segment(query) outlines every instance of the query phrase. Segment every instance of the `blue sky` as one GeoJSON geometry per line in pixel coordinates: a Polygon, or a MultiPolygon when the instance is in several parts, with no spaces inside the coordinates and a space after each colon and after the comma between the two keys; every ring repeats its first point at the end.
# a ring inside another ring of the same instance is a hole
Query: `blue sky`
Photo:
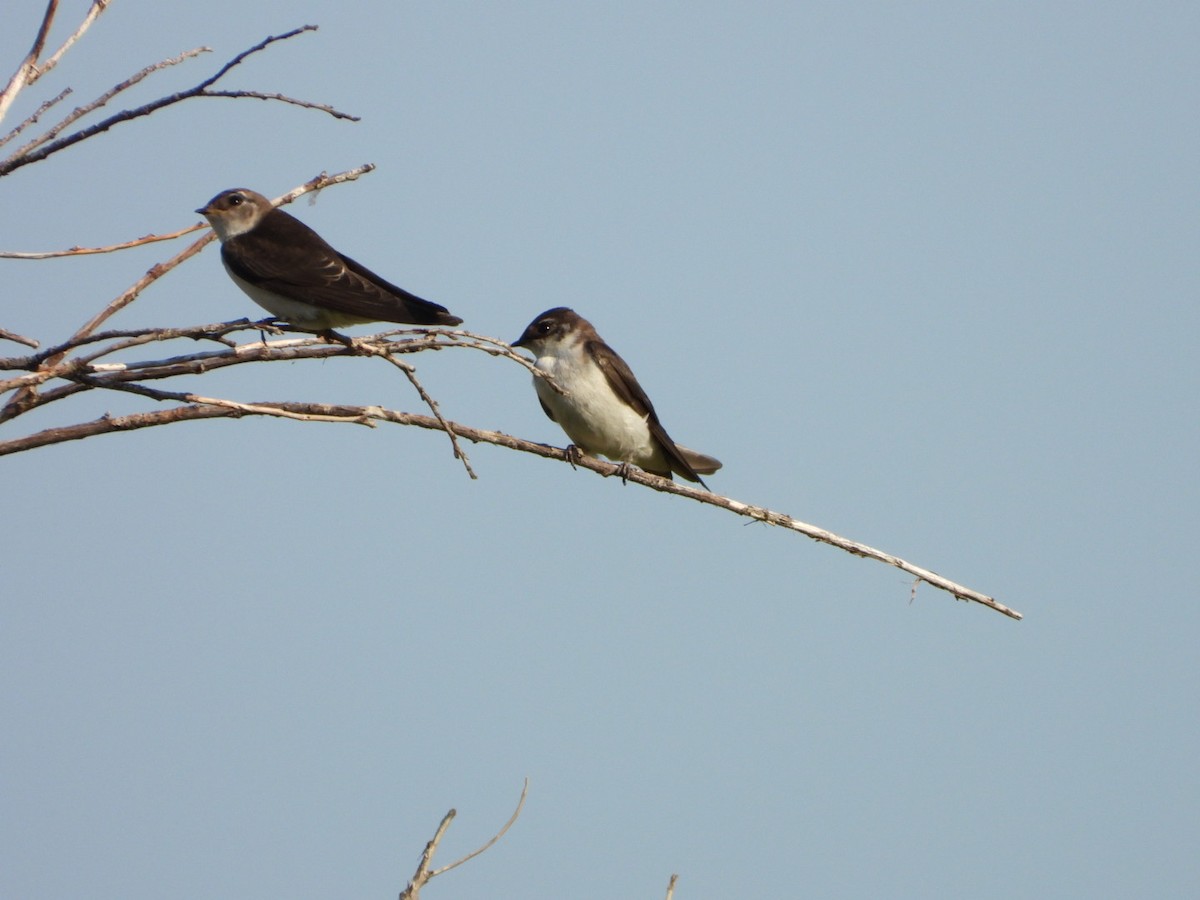
{"type": "MultiPolygon", "coordinates": [[[[471,330],[511,340],[543,309],[572,305],[630,362],[677,440],[724,460],[713,490],[788,513],[925,565],[1023,611],[1021,623],[911,583],[903,573],[722,512],[490,446],[467,447],[480,480],[469,481],[437,433],[256,420],[191,423],[49,448],[0,461],[5,543],[0,554],[0,895],[26,897],[396,896],[444,812],[458,808],[439,861],[473,850],[503,824],[529,776],[527,808],[500,845],[426,889],[429,895],[661,897],[674,871],[680,900],[722,896],[1191,897],[1199,890],[1195,544],[1200,536],[1196,367],[1200,12],[1188,4],[403,3],[171,4],[118,0],[54,72],[20,98],[9,127],[68,84],[80,103],[145,65],[203,44],[215,52],[147,80],[124,106],[192,85],[260,38],[312,22],[321,28],[250,59],[225,86],[284,92],[363,116],[359,124],[259,101],[193,100],[3,178],[0,250],[99,245],[184,226],[218,189],[245,185],[275,196],[319,173],[375,162],[377,172],[291,209],[344,252],[463,317],[471,330]]],[[[51,263],[0,260],[2,328],[59,341],[170,251],[162,247],[51,263]]],[[[450,419],[562,445],[521,368],[478,353],[418,356],[418,373],[450,419]]],[[[319,400],[423,410],[400,373],[366,359],[231,368],[187,385],[231,400],[319,400]]],[[[257,314],[208,250],[149,289],[113,327],[189,325],[257,314]]],[[[42,5],[25,4],[0,33],[6,75],[28,48],[42,5]]],[[[132,397],[81,401],[76,418],[148,408],[132,397]]],[[[63,422],[51,409],[0,428],[0,439],[63,422]]],[[[87,5],[72,1],[60,13],[59,40],[87,5]]]]}

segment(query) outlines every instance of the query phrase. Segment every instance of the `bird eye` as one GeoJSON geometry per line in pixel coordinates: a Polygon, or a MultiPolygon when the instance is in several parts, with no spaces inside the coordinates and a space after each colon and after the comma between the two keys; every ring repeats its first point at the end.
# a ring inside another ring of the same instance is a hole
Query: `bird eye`
{"type": "Polygon", "coordinates": [[[543,335],[547,334],[551,331],[552,325],[549,321],[543,320],[537,324],[537,332],[543,335]]]}
{"type": "Polygon", "coordinates": [[[244,197],[239,194],[233,194],[229,196],[229,205],[235,207],[239,205],[244,201],[244,197]]]}

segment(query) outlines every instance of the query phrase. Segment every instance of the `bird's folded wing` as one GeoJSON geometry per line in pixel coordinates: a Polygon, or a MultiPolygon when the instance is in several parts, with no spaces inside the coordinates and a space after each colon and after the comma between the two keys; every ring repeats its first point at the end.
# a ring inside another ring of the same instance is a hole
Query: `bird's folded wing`
{"type": "Polygon", "coordinates": [[[286,233],[267,244],[252,231],[222,244],[222,258],[233,274],[250,284],[293,300],[373,321],[439,322],[450,319],[445,308],[414,295],[388,282],[355,261],[337,252],[302,223],[290,218],[288,225],[299,225],[307,234],[307,241],[292,240],[286,233]],[[319,242],[314,250],[313,237],[319,242]]]}
{"type": "Polygon", "coordinates": [[[631,370],[621,357],[601,342],[594,347],[584,348],[592,352],[614,393],[640,415],[645,417],[652,436],[661,445],[671,461],[673,470],[689,480],[700,482],[699,476],[689,460],[681,453],[660,422],[650,400],[631,370]]]}

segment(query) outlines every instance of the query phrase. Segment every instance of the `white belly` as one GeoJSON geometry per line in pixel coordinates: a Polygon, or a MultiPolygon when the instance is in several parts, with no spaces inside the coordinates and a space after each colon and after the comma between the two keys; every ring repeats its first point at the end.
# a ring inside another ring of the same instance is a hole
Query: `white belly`
{"type": "Polygon", "coordinates": [[[558,393],[541,379],[534,377],[534,385],[540,399],[553,412],[555,419],[573,443],[590,455],[602,455],[612,460],[629,462],[643,468],[660,470],[667,468],[663,454],[651,435],[645,418],[617,397],[601,369],[589,361],[581,365],[573,353],[560,356],[542,356],[536,362],[536,366],[554,378],[569,394],[565,396],[558,393]]]}

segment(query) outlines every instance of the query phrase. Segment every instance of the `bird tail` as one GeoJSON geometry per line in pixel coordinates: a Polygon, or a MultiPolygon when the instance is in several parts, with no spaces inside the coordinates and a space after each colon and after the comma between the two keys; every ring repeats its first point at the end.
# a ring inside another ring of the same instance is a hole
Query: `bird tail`
{"type": "Polygon", "coordinates": [[[722,467],[722,463],[713,457],[703,454],[686,447],[676,444],[680,454],[696,473],[703,475],[709,475],[714,473],[722,467]]]}

